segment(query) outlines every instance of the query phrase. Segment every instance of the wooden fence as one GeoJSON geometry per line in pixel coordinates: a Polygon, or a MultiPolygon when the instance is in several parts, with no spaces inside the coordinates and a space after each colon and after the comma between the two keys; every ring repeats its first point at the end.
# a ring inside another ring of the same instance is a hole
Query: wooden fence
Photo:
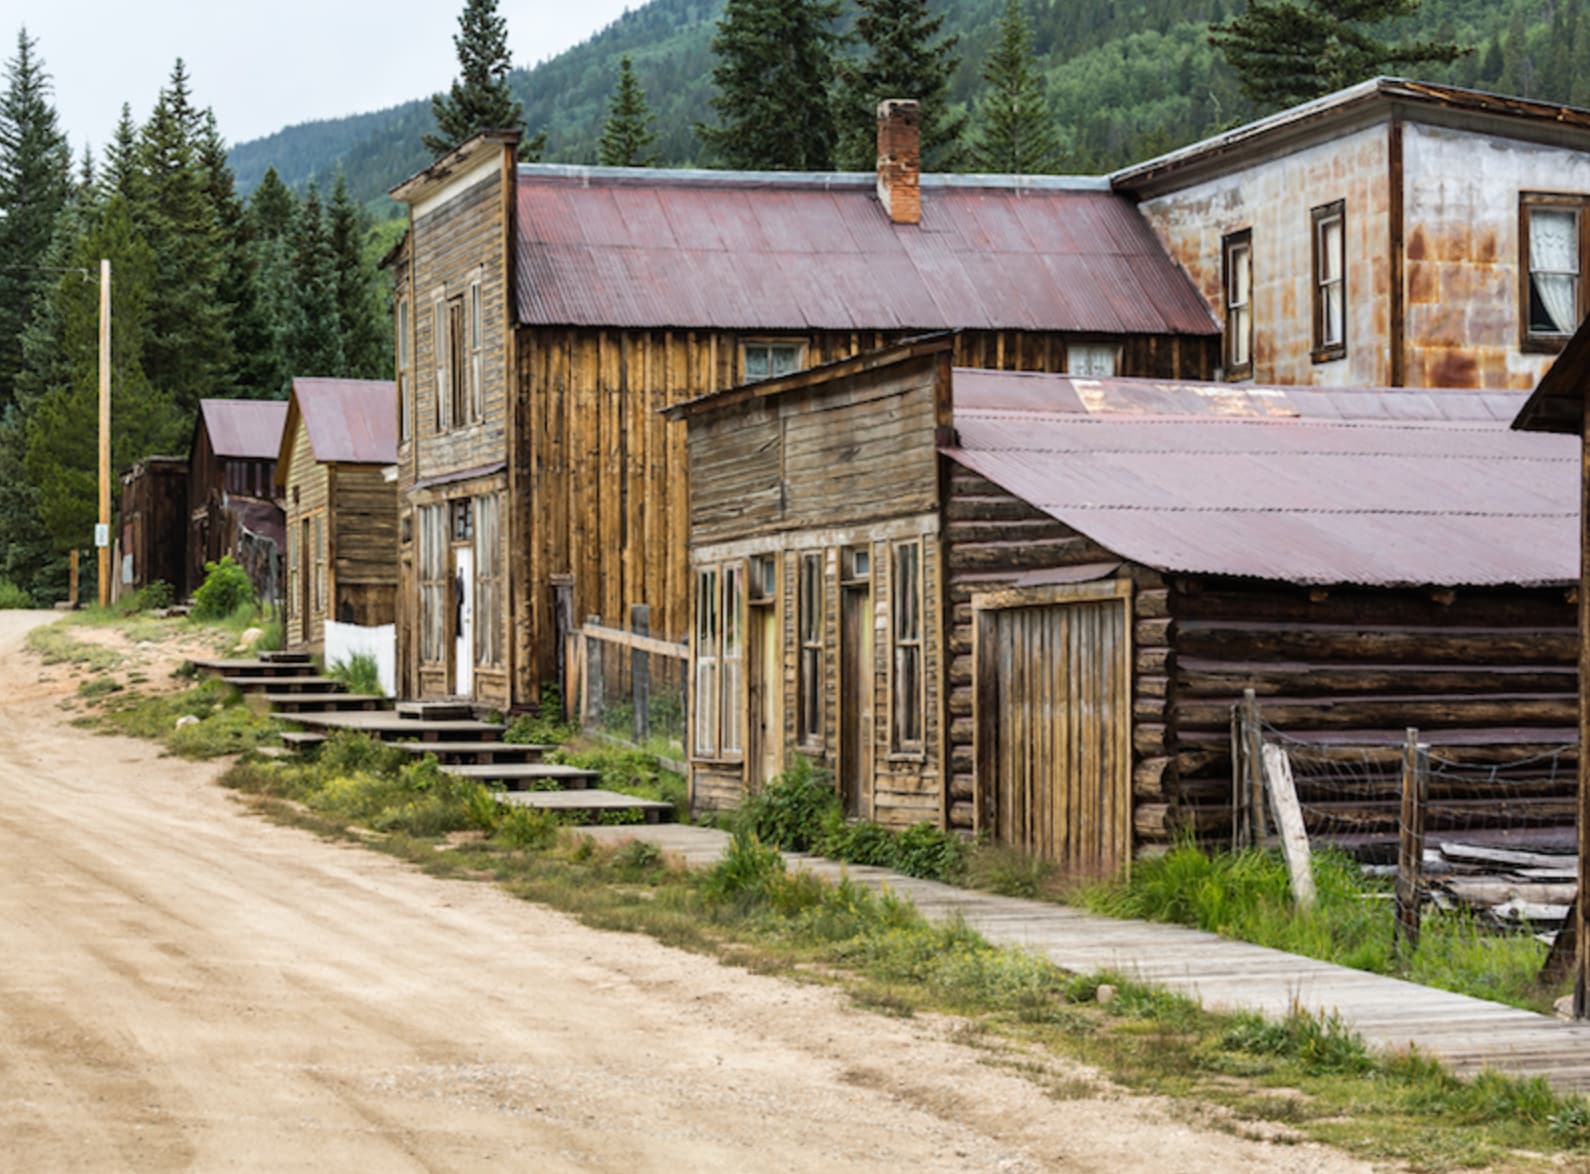
{"type": "Polygon", "coordinates": [[[632,606],[629,631],[605,625],[600,616],[589,616],[583,625],[568,634],[565,650],[565,674],[568,716],[588,735],[604,741],[647,749],[657,753],[664,767],[684,774],[684,742],[689,702],[689,645],[660,639],[649,633],[649,607],[632,606]]]}

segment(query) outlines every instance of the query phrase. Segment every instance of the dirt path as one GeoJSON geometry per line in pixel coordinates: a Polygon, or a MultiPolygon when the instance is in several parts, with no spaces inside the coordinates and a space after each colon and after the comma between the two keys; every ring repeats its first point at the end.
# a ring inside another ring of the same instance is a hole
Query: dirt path
{"type": "Polygon", "coordinates": [[[429,879],[384,856],[256,820],[211,782],[216,768],[162,758],[148,743],[86,735],[63,724],[58,704],[76,685],[20,651],[25,628],[50,616],[0,611],[0,1154],[10,1170],[835,1170],[1335,1171],[1364,1168],[1317,1146],[1276,1146],[1189,1127],[1166,1105],[1131,1099],[1052,1100],[1027,1080],[986,1064],[988,1053],[952,1041],[950,1023],[882,1018],[855,1010],[834,992],[746,974],[635,936],[598,932],[486,886],[429,879]]]}

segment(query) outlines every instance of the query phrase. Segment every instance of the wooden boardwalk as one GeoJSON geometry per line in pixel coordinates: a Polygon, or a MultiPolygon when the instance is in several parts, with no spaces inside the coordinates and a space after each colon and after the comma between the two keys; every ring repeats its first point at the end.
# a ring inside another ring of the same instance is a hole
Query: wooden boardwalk
{"type": "MultiPolygon", "coordinates": [[[[1047,902],[1003,897],[803,855],[786,854],[791,866],[836,879],[843,868],[853,881],[909,896],[927,917],[944,919],[958,914],[993,943],[1034,949],[1069,971],[1109,970],[1194,997],[1211,1009],[1252,1009],[1272,1017],[1284,1016],[1295,1003],[1315,1013],[1336,1012],[1373,1047],[1391,1050],[1413,1047],[1442,1059],[1456,1072],[1471,1075],[1487,1067],[1514,1074],[1543,1076],[1561,1090],[1590,1090],[1590,1024],[1567,1023],[1538,1014],[1176,926],[1108,918],[1047,902]]],[[[642,837],[698,868],[716,862],[728,840],[726,832],[686,825],[587,828],[588,833],[610,841],[642,837]]]]}

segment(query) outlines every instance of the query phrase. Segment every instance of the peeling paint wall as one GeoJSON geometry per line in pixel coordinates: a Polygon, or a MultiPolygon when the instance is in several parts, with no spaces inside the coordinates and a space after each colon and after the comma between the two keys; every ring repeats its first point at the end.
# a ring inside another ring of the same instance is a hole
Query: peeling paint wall
{"type": "Polygon", "coordinates": [[[1578,151],[1411,123],[1404,130],[1407,384],[1412,385],[1531,390],[1550,366],[1553,355],[1521,351],[1521,255],[1519,201],[1523,192],[1590,193],[1590,156],[1578,151]]]}
{"type": "Polygon", "coordinates": [[[1389,303],[1390,264],[1388,127],[1384,123],[1143,203],[1142,212],[1223,320],[1221,237],[1244,228],[1252,230],[1254,341],[1254,380],[1263,383],[1339,386],[1380,386],[1389,383],[1389,303]],[[1311,209],[1340,199],[1346,203],[1347,357],[1333,362],[1313,363],[1313,274],[1311,209]]]}

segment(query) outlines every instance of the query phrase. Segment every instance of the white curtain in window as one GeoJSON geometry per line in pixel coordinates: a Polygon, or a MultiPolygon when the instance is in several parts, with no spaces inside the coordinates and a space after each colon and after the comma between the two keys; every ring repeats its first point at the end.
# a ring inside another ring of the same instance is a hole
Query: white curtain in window
{"type": "Polygon", "coordinates": [[[1529,216],[1531,281],[1556,333],[1571,334],[1577,325],[1576,292],[1578,261],[1577,217],[1574,212],[1536,209],[1529,216]]]}

